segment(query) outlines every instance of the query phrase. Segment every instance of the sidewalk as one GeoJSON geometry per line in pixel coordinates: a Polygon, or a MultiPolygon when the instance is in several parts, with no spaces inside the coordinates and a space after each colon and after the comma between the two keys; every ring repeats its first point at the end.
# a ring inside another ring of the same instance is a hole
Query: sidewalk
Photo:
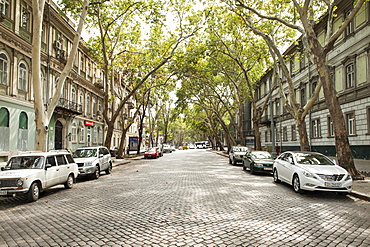
{"type": "MultiPolygon", "coordinates": [[[[364,180],[354,180],[353,183],[353,189],[351,193],[352,196],[368,201],[370,201],[370,160],[358,159],[354,159],[354,161],[356,169],[364,175],[364,180]]],[[[225,157],[228,157],[228,155],[225,151],[209,150],[225,157]]]]}

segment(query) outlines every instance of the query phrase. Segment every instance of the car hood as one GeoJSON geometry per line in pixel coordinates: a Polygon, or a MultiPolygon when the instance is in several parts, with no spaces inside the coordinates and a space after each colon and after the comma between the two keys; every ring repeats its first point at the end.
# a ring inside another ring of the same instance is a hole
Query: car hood
{"type": "Polygon", "coordinates": [[[319,174],[331,175],[336,174],[347,174],[348,172],[343,168],[339,166],[335,165],[329,166],[331,165],[301,165],[302,168],[312,173],[319,174]]]}
{"type": "Polygon", "coordinates": [[[273,164],[274,160],[268,159],[254,159],[254,162],[257,163],[269,164],[273,164]]]}
{"type": "Polygon", "coordinates": [[[17,170],[9,170],[1,171],[0,174],[0,179],[6,178],[10,178],[27,177],[36,174],[40,173],[41,172],[45,170],[41,169],[19,169],[17,170]]]}
{"type": "Polygon", "coordinates": [[[89,157],[87,158],[74,158],[74,161],[77,163],[81,163],[92,162],[96,160],[98,158],[96,157],[89,157]]]}
{"type": "Polygon", "coordinates": [[[234,155],[245,155],[247,153],[245,152],[234,152],[234,155]]]}

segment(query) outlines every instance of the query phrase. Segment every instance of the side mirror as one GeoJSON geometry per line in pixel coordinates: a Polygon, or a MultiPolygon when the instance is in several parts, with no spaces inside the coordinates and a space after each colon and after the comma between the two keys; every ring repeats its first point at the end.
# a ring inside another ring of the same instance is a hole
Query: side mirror
{"type": "Polygon", "coordinates": [[[293,158],[292,157],[288,157],[288,161],[290,164],[294,164],[293,158]]]}
{"type": "Polygon", "coordinates": [[[46,164],[45,168],[47,169],[53,166],[50,164],[46,164]]]}
{"type": "Polygon", "coordinates": [[[102,154],[100,154],[99,157],[101,158],[105,155],[102,154]]]}
{"type": "Polygon", "coordinates": [[[332,161],[336,166],[337,164],[335,159],[334,159],[332,161]]]}

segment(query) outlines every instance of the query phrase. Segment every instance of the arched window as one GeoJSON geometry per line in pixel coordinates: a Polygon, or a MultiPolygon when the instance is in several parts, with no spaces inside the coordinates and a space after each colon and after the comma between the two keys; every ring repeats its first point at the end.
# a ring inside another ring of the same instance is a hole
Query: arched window
{"type": "Polygon", "coordinates": [[[0,53],[0,84],[7,85],[8,85],[8,73],[9,61],[5,53],[0,53]]]}
{"type": "Polygon", "coordinates": [[[28,69],[25,63],[24,62],[20,62],[18,68],[18,89],[23,91],[27,91],[28,89],[28,84],[27,86],[28,80],[28,69]]]}
{"type": "Polygon", "coordinates": [[[93,97],[93,106],[92,104],[93,110],[93,115],[96,116],[97,112],[97,104],[96,99],[97,98],[93,97]]]}
{"type": "Polygon", "coordinates": [[[18,139],[18,150],[23,151],[27,151],[28,147],[28,117],[26,113],[25,112],[21,112],[19,116],[19,120],[18,139]]]}
{"type": "Polygon", "coordinates": [[[10,134],[9,125],[9,111],[5,108],[0,108],[0,137],[1,135],[0,142],[0,151],[8,151],[9,149],[9,132],[10,134]]]}
{"type": "Polygon", "coordinates": [[[77,99],[76,96],[76,89],[73,85],[71,91],[71,101],[74,103],[78,102],[75,100],[77,99]]]}
{"type": "Polygon", "coordinates": [[[78,142],[77,141],[77,126],[75,121],[74,120],[72,124],[71,137],[71,141],[74,143],[78,142]]]}
{"type": "Polygon", "coordinates": [[[83,112],[84,102],[84,94],[81,90],[81,92],[79,92],[79,97],[78,101],[79,107],[78,105],[79,112],[83,112]]]}

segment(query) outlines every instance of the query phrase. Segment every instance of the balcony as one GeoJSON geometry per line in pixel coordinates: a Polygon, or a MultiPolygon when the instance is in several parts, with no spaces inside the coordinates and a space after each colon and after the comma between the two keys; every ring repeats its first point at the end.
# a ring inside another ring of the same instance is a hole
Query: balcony
{"type": "Polygon", "coordinates": [[[63,98],[60,98],[55,109],[55,111],[61,113],[71,115],[81,115],[82,113],[82,105],[63,98]]]}

